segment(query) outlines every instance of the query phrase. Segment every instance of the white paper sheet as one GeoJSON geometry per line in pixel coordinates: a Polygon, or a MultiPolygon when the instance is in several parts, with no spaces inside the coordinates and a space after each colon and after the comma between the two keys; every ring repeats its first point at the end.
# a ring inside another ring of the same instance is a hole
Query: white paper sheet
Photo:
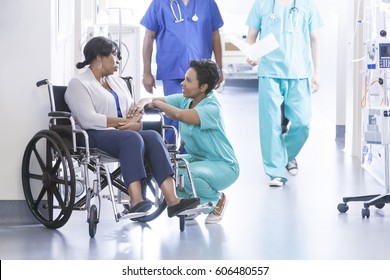
{"type": "Polygon", "coordinates": [[[234,36],[229,35],[228,37],[231,43],[233,44],[241,50],[248,58],[253,59],[259,59],[263,56],[278,48],[279,44],[276,39],[274,35],[271,33],[265,37],[260,40],[256,41],[254,44],[250,45],[244,41],[234,36]]]}

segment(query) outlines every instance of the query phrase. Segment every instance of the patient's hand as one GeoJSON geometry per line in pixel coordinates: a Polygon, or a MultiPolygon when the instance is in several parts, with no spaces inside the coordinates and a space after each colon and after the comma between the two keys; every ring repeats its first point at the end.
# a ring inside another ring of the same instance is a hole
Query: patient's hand
{"type": "Polygon", "coordinates": [[[133,116],[123,120],[123,121],[118,123],[118,129],[123,130],[140,130],[141,128],[141,121],[143,114],[144,113],[140,113],[138,114],[133,116]]]}
{"type": "Polygon", "coordinates": [[[131,118],[135,116],[141,115],[141,118],[144,113],[144,108],[140,106],[134,106],[131,108],[130,109],[128,113],[127,118],[131,118]]]}
{"type": "Polygon", "coordinates": [[[134,114],[134,115],[127,118],[129,120],[133,122],[140,122],[140,121],[142,118],[144,114],[142,113],[144,112],[139,112],[138,114],[134,114]]]}

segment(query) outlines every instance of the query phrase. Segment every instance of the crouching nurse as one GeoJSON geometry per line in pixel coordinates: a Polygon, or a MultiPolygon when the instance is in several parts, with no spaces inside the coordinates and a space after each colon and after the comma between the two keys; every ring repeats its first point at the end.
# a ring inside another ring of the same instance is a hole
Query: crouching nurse
{"type": "MultiPolygon", "coordinates": [[[[237,179],[239,175],[239,165],[235,155],[234,150],[225,133],[224,123],[220,104],[213,91],[219,78],[219,70],[217,65],[209,60],[192,60],[182,83],[182,93],[175,94],[168,96],[142,99],[138,102],[136,108],[130,113],[134,116],[141,112],[145,106],[158,108],[165,112],[168,117],[179,121],[180,127],[180,136],[185,144],[185,148],[188,154],[182,156],[188,161],[196,192],[202,203],[213,202],[213,207],[207,212],[206,223],[217,223],[221,221],[227,205],[227,197],[222,191],[232,185],[237,179]]],[[[183,174],[185,178],[185,186],[187,193],[191,193],[187,175],[183,174]]]]}

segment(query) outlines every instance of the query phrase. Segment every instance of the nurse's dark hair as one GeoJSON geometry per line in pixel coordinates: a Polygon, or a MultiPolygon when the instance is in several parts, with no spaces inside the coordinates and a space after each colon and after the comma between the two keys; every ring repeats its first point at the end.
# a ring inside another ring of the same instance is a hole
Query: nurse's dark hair
{"type": "Polygon", "coordinates": [[[103,56],[108,56],[113,53],[116,54],[119,59],[121,59],[121,56],[119,48],[117,44],[113,41],[107,38],[102,36],[98,36],[91,39],[87,42],[83,50],[83,52],[85,59],[83,62],[79,62],[76,64],[76,68],[81,69],[90,64],[96,57],[100,55],[103,56]]]}
{"type": "Polygon", "coordinates": [[[205,84],[209,85],[208,86],[206,90],[206,94],[207,94],[212,91],[215,87],[220,77],[219,72],[220,70],[216,63],[210,60],[204,59],[200,59],[202,60],[192,60],[190,63],[190,67],[194,69],[195,70],[197,74],[197,78],[199,82],[199,85],[205,84]]]}

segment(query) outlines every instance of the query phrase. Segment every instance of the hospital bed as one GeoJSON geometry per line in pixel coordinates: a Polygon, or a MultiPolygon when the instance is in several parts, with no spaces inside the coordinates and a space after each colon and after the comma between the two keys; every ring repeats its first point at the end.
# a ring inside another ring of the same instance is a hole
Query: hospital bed
{"type": "Polygon", "coordinates": [[[223,60],[223,70],[225,79],[257,79],[257,67],[253,67],[248,64],[246,60],[248,58],[240,50],[230,39],[233,36],[245,41],[245,35],[229,34],[225,33],[221,33],[221,39],[223,60]]]}

